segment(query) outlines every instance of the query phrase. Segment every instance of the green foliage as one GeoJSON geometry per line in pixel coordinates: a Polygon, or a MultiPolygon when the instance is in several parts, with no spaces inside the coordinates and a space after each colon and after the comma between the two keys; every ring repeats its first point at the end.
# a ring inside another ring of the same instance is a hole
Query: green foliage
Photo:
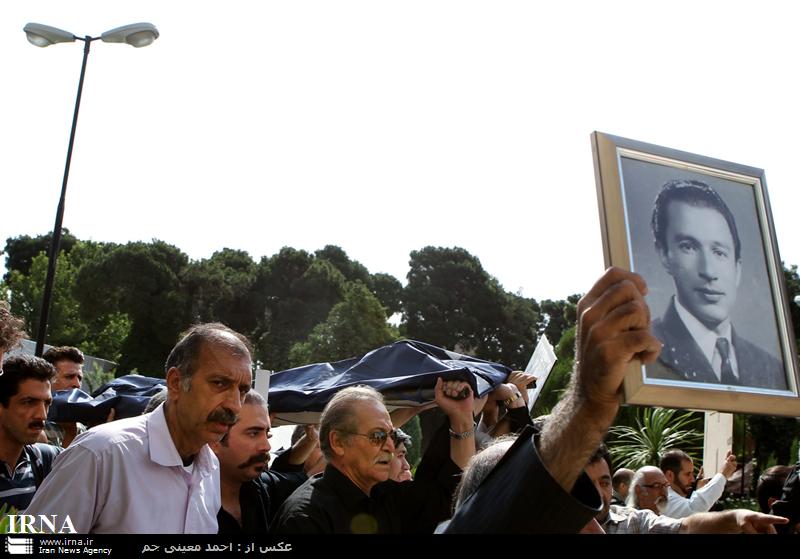
{"type": "Polygon", "coordinates": [[[84,381],[88,386],[90,394],[105,384],[112,381],[114,378],[114,372],[112,371],[105,372],[99,365],[95,364],[91,370],[84,370],[84,381]]]}
{"type": "Polygon", "coordinates": [[[625,467],[635,470],[646,465],[658,465],[661,456],[667,449],[678,448],[688,453],[696,461],[702,448],[703,438],[702,423],[696,413],[662,408],[640,408],[635,427],[620,425],[613,426],[609,432],[608,445],[615,467],[625,467]]]}
{"type": "MultiPolygon", "coordinates": [[[[760,512],[760,508],[758,502],[755,498],[739,496],[725,496],[717,501],[717,506],[720,506],[719,510],[745,509],[760,512]]],[[[718,510],[715,506],[714,510],[718,510]]]]}
{"type": "Polygon", "coordinates": [[[402,308],[402,302],[401,302],[403,290],[402,284],[395,278],[389,274],[381,273],[376,273],[371,276],[368,286],[373,294],[374,294],[384,307],[385,312],[388,318],[396,313],[401,312],[402,308]]]}
{"type": "MultiPolygon", "coordinates": [[[[55,345],[68,345],[79,346],[87,334],[88,328],[80,318],[80,307],[73,294],[77,271],[69,254],[62,252],[58,256],[57,271],[53,285],[53,290],[48,323],[48,343],[55,345]]],[[[32,258],[28,275],[16,270],[9,270],[7,284],[11,292],[11,311],[25,320],[27,330],[34,335],[38,332],[42,298],[49,259],[45,253],[40,253],[32,258]]]]}
{"type": "Polygon", "coordinates": [[[0,533],[5,534],[9,533],[9,520],[8,515],[17,515],[18,511],[12,506],[7,503],[3,503],[0,507],[0,533]]]}
{"type": "Polygon", "coordinates": [[[261,316],[266,302],[255,290],[257,275],[257,266],[247,252],[226,248],[213,254],[210,258],[189,264],[181,279],[189,296],[191,322],[222,322],[237,331],[249,335],[256,329],[259,316],[261,316]]]}
{"type": "Polygon", "coordinates": [[[295,344],[290,351],[289,357],[292,367],[316,362],[335,361],[356,356],[396,340],[398,336],[387,322],[383,307],[362,282],[347,284],[343,300],[332,308],[326,320],[313,328],[306,342],[295,344]]]}
{"type": "Polygon", "coordinates": [[[114,313],[125,314],[130,321],[129,331],[120,348],[119,371],[124,374],[136,367],[154,376],[163,376],[163,363],[182,330],[190,324],[189,306],[181,278],[188,265],[188,257],[178,249],[161,241],[154,240],[150,243],[136,242],[114,247],[86,263],[79,269],[74,292],[85,320],[96,321],[114,313]]]}
{"type": "Polygon", "coordinates": [[[407,460],[412,467],[412,468],[416,468],[420,461],[422,456],[422,434],[419,416],[417,415],[410,419],[406,424],[402,426],[403,431],[407,433],[411,438],[411,446],[406,445],[407,451],[407,460]]]}
{"type": "Polygon", "coordinates": [[[403,292],[404,312],[404,324],[400,332],[405,336],[485,359],[501,362],[515,368],[524,367],[532,352],[536,342],[538,311],[535,301],[506,293],[497,281],[486,272],[477,258],[461,248],[429,247],[411,253],[408,283],[403,292]]]}
{"type": "Polygon", "coordinates": [[[549,340],[560,340],[565,331],[576,324],[576,310],[580,295],[571,295],[565,300],[554,301],[552,300],[545,300],[541,302],[540,307],[542,315],[542,319],[540,323],[540,333],[544,333],[549,340]]]}
{"type": "Polygon", "coordinates": [[[747,419],[748,430],[755,442],[755,458],[760,469],[765,469],[769,465],[771,455],[776,464],[791,464],[797,460],[797,454],[790,454],[792,443],[800,434],[800,423],[796,418],[750,415],[747,419]]]}
{"type": "MultiPolygon", "coordinates": [[[[4,279],[8,280],[12,271],[16,271],[23,275],[29,274],[35,257],[44,252],[46,258],[50,251],[52,240],[52,232],[43,235],[32,237],[25,235],[7,239],[4,252],[7,257],[6,265],[7,273],[4,279]]],[[[72,235],[67,228],[63,228],[61,237],[59,254],[69,253],[77,242],[77,238],[72,235]]]]}

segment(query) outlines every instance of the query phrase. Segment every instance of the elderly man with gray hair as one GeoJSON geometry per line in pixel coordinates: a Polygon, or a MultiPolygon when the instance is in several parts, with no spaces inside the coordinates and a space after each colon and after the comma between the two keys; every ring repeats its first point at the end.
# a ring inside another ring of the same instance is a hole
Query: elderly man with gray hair
{"type": "Polygon", "coordinates": [[[465,381],[444,381],[439,378],[435,390],[435,401],[449,419],[449,428],[445,425],[436,433],[417,471],[416,480],[401,483],[389,479],[395,444],[392,420],[378,391],[365,386],[348,387],[337,393],[326,406],[320,418],[320,444],[328,464],[323,474],[310,479],[289,498],[278,513],[272,529],[279,534],[322,533],[432,533],[437,523],[447,518],[452,494],[462,469],[475,452],[473,410],[474,396],[465,381]],[[467,397],[461,396],[466,388],[467,397]]]}
{"type": "Polygon", "coordinates": [[[246,338],[221,323],[194,325],[173,348],[166,362],[167,400],[152,413],[116,421],[96,427],[79,436],[59,458],[26,512],[36,515],[56,515],[57,526],[61,526],[68,514],[77,533],[217,533],[217,513],[221,507],[219,463],[207,444],[220,440],[236,421],[245,397],[251,386],[251,348],[246,338]]]}

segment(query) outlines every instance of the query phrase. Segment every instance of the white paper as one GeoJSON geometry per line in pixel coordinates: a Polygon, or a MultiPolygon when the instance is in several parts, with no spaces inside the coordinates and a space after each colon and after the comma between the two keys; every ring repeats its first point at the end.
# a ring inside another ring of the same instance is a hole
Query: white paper
{"type": "Polygon", "coordinates": [[[525,370],[525,374],[530,374],[536,376],[536,387],[528,390],[528,407],[529,411],[532,409],[545,384],[550,373],[557,359],[553,347],[549,342],[543,333],[538,342],[534,352],[525,370]]]}
{"type": "Polygon", "coordinates": [[[255,389],[268,403],[268,395],[270,380],[271,371],[267,370],[258,369],[255,373],[255,389]]]}

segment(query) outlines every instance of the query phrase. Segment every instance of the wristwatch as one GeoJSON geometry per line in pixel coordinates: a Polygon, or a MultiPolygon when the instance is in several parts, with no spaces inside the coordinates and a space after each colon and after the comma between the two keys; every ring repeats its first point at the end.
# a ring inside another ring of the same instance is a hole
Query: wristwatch
{"type": "Polygon", "coordinates": [[[518,390],[514,395],[504,400],[504,405],[505,403],[506,408],[510,408],[511,405],[521,398],[522,398],[521,394],[518,390]]]}

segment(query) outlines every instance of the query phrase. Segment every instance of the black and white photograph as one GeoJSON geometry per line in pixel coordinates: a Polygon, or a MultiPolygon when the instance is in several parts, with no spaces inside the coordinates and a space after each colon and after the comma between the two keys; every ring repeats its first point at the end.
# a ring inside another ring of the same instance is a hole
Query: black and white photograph
{"type": "Polygon", "coordinates": [[[606,240],[614,237],[623,241],[614,265],[624,265],[642,276],[648,285],[647,302],[651,312],[651,330],[664,346],[656,362],[639,367],[637,385],[647,393],[658,393],[658,389],[685,388],[696,389],[707,406],[732,409],[749,399],[738,395],[796,396],[796,373],[780,272],[780,262],[771,228],[764,174],[761,170],[604,135],[616,144],[616,168],[619,178],[617,200],[603,183],[601,200],[605,200],[606,240]],[[620,208],[608,207],[618,200],[620,208]],[[626,259],[620,261],[619,253],[626,253],[626,259]]]}

